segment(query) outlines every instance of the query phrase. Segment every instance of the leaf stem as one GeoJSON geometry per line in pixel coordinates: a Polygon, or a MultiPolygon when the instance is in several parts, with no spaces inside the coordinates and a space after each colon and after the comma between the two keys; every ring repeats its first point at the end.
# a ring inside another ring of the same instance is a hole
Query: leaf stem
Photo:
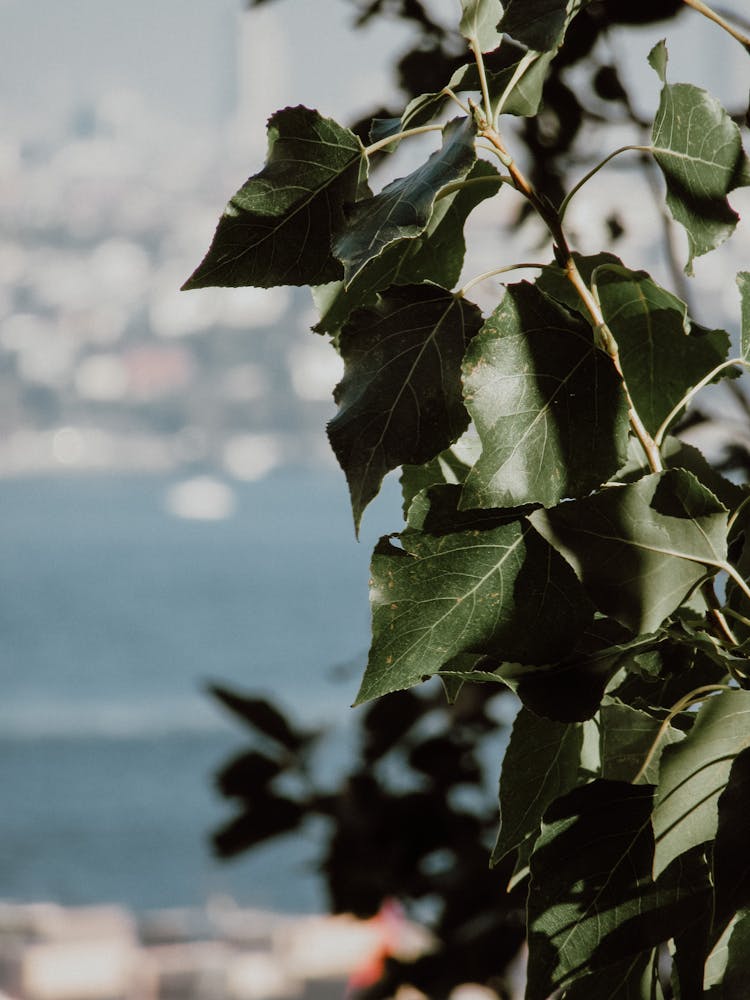
{"type": "Polygon", "coordinates": [[[742,45],[746,51],[750,53],[750,38],[734,27],[720,15],[700,0],[683,0],[684,3],[718,25],[742,45]]]}
{"type": "Polygon", "coordinates": [[[369,156],[392,143],[415,135],[422,134],[434,131],[442,131],[445,126],[438,124],[430,124],[421,126],[413,127],[383,138],[364,148],[365,155],[369,156]]]}
{"type": "Polygon", "coordinates": [[[470,42],[470,47],[476,63],[478,72],[482,96],[485,117],[488,121],[492,121],[492,110],[487,79],[482,53],[477,40],[473,37],[470,42]]]}
{"type": "Polygon", "coordinates": [[[450,183],[440,190],[435,197],[436,202],[453,193],[475,185],[492,184],[499,187],[503,184],[508,184],[512,183],[511,175],[494,175],[496,176],[479,177],[471,178],[450,183]]]}
{"type": "Polygon", "coordinates": [[[653,147],[640,145],[625,145],[612,152],[595,166],[579,181],[574,186],[565,197],[560,206],[558,213],[560,219],[562,222],[569,203],[578,191],[600,170],[615,157],[626,151],[635,151],[648,152],[652,151],[653,147]]]}
{"type": "Polygon", "coordinates": [[[750,369],[750,362],[741,358],[733,358],[723,362],[717,366],[692,387],[672,409],[662,423],[657,431],[654,440],[658,447],[661,447],[667,431],[672,422],[682,409],[687,406],[696,394],[713,380],[719,373],[727,368],[739,365],[750,369]]]}
{"type": "Polygon", "coordinates": [[[537,269],[546,269],[555,267],[553,265],[542,263],[523,262],[509,265],[487,271],[480,274],[469,281],[456,293],[457,297],[464,297],[469,290],[481,282],[494,276],[518,269],[530,268],[537,269]]]}
{"type": "Polygon", "coordinates": [[[441,92],[455,102],[467,116],[470,116],[471,112],[469,107],[461,101],[450,87],[445,87],[441,92]]]}
{"type": "Polygon", "coordinates": [[[631,784],[636,784],[642,779],[652,760],[662,739],[673,719],[680,713],[693,705],[705,700],[704,695],[711,693],[735,690],[728,685],[720,685],[705,685],[697,688],[685,695],[671,708],[663,721],[651,746],[639,770],[632,780],[631,784]]]}

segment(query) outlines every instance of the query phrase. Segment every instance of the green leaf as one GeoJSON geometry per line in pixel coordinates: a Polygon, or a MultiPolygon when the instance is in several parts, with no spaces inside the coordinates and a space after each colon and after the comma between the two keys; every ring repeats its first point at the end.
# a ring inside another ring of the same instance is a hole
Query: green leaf
{"type": "Polygon", "coordinates": [[[535,286],[525,283],[509,286],[502,301],[468,351],[464,365],[464,395],[482,444],[482,455],[467,478],[462,505],[469,507],[515,506],[527,503],[555,504],[564,497],[582,496],[598,486],[620,467],[626,454],[628,427],[627,405],[619,377],[607,356],[595,347],[590,327],[541,293],[535,286]]]}
{"type": "Polygon", "coordinates": [[[662,83],[666,83],[666,72],[668,61],[668,52],[665,40],[663,39],[656,43],[650,51],[647,58],[650,66],[654,69],[662,83]]]}
{"type": "Polygon", "coordinates": [[[598,609],[637,633],[652,632],[683,603],[693,589],[726,559],[727,509],[688,472],[678,469],[648,476],[633,485],[609,488],[589,498],[565,503],[549,511],[536,511],[531,517],[532,523],[570,562],[598,609]]]}
{"type": "Polygon", "coordinates": [[[461,0],[462,14],[459,26],[460,33],[470,42],[475,42],[482,52],[488,52],[498,47],[502,40],[502,33],[498,31],[498,24],[502,15],[502,5],[500,0],[461,0]]]}
{"type": "Polygon", "coordinates": [[[259,286],[319,284],[339,278],[343,269],[331,252],[331,238],[344,221],[344,205],[356,199],[365,162],[361,141],[347,129],[309,109],[298,107],[278,111],[268,122],[268,151],[265,169],[248,180],[229,202],[220,220],[207,255],[182,288],[189,289],[210,286],[259,286]]]}
{"type": "Polygon", "coordinates": [[[564,724],[542,719],[522,706],[516,717],[509,743],[504,755],[499,788],[501,823],[491,862],[494,866],[510,852],[517,849],[528,840],[535,841],[541,826],[542,817],[548,806],[562,794],[570,790],[578,781],[581,760],[582,728],[579,724],[564,724]]]}
{"type": "Polygon", "coordinates": [[[644,895],[651,887],[651,862],[653,843],[649,821],[652,802],[652,787],[600,779],[571,791],[549,807],[531,861],[531,879],[528,902],[529,958],[526,997],[541,1000],[589,971],[639,953],[644,946],[635,934],[621,946],[621,954],[611,954],[597,962],[597,954],[606,944],[608,939],[655,904],[644,895]]]}
{"type": "Polygon", "coordinates": [[[451,289],[460,277],[465,256],[464,225],[472,210],[485,199],[497,193],[500,186],[500,176],[493,166],[484,161],[477,161],[460,188],[438,198],[424,233],[420,237],[400,239],[390,245],[346,286],[341,282],[314,289],[313,295],[322,317],[315,328],[317,332],[337,333],[355,308],[375,303],[378,292],[392,285],[414,284],[429,281],[451,289]]]}
{"type": "Polygon", "coordinates": [[[387,185],[378,195],[358,202],[352,210],[346,224],[339,232],[333,243],[334,253],[344,265],[345,283],[348,287],[360,273],[394,243],[419,237],[425,232],[431,219],[437,197],[443,189],[468,175],[475,162],[473,122],[468,118],[454,120],[445,127],[443,146],[422,165],[410,174],[387,185]]]}
{"type": "MultiPolygon", "coordinates": [[[[707,460],[700,450],[676,437],[667,435],[660,449],[665,468],[681,468],[693,473],[698,480],[713,493],[728,510],[733,510],[740,504],[746,495],[744,489],[720,474],[707,460]]],[[[631,438],[628,447],[629,460],[618,472],[612,481],[626,483],[635,482],[649,473],[650,469],[642,448],[636,438],[631,438]]]]}
{"type": "Polygon", "coordinates": [[[713,854],[713,880],[715,887],[715,901],[713,917],[713,934],[717,939],[738,911],[750,907],[750,821],[750,749],[744,749],[738,753],[732,762],[728,780],[718,800],[718,823],[713,854]]]}
{"type": "Polygon", "coordinates": [[[648,431],[653,435],[674,406],[680,402],[691,387],[726,359],[730,343],[728,335],[722,330],[704,331],[691,327],[687,317],[687,307],[682,301],[655,283],[645,271],[635,272],[614,264],[605,264],[594,271],[594,282],[605,319],[617,342],[622,370],[636,409],[648,431]]]}
{"type": "Polygon", "coordinates": [[[570,569],[526,521],[519,520],[483,531],[477,529],[433,536],[409,528],[400,535],[401,549],[385,538],[376,548],[371,565],[372,645],[357,703],[410,686],[437,672],[460,653],[486,654],[526,663],[542,663],[565,654],[591,619],[591,609],[570,569]]]}
{"type": "MultiPolygon", "coordinates": [[[[737,187],[746,184],[750,165],[742,145],[740,130],[717,100],[706,91],[689,84],[664,84],[652,132],[652,153],[665,178],[667,186],[667,204],[673,217],[684,226],[688,236],[689,254],[685,270],[691,275],[693,259],[717,247],[732,234],[739,218],[728,202],[726,195],[737,187]]],[[[652,63],[663,80],[666,66],[666,55],[652,53],[652,63]]]]}
{"type": "Polygon", "coordinates": [[[555,663],[538,667],[516,664],[503,664],[494,671],[510,687],[531,711],[548,719],[563,722],[577,722],[591,719],[599,708],[606,687],[613,675],[632,655],[631,651],[640,647],[643,639],[628,641],[630,635],[617,623],[607,619],[597,618],[582,634],[574,649],[555,663]]]}
{"type": "Polygon", "coordinates": [[[744,910],[730,923],[708,957],[705,968],[704,993],[705,1000],[743,1000],[746,995],[750,962],[750,910],[744,910]]]}
{"type": "Polygon", "coordinates": [[[660,775],[653,821],[656,842],[654,870],[657,875],[682,853],[715,837],[718,823],[718,798],[727,783],[732,763],[736,756],[750,745],[750,692],[738,690],[719,694],[704,702],[686,739],[665,749],[661,759],[660,775]]]}
{"type": "Polygon", "coordinates": [[[741,356],[745,361],[750,361],[750,272],[740,272],[737,276],[737,283],[740,291],[741,299],[741,356]]]}
{"type": "Polygon", "coordinates": [[[643,765],[647,756],[658,737],[657,749],[641,780],[649,784],[657,783],[659,761],[665,747],[685,738],[685,734],[671,725],[659,736],[662,720],[650,713],[608,698],[603,703],[600,710],[601,728],[601,749],[602,777],[613,780],[632,781],[643,765]]]}
{"type": "Polygon", "coordinates": [[[576,981],[564,991],[563,1000],[610,1000],[665,1000],[658,976],[659,956],[658,950],[648,950],[606,967],[601,971],[592,973],[576,981]]]}
{"type": "Polygon", "coordinates": [[[400,479],[402,490],[404,514],[408,513],[409,508],[417,494],[431,486],[442,484],[462,484],[480,453],[480,444],[476,435],[471,433],[471,429],[447,449],[425,464],[417,465],[404,464],[400,479]]]}
{"type": "Polygon", "coordinates": [[[357,311],[341,332],[339,346],[345,365],[345,375],[333,393],[340,410],[328,426],[329,439],[349,484],[355,523],[358,527],[364,508],[376,494],[386,473],[404,463],[418,464],[430,460],[460,436],[469,423],[460,392],[459,372],[466,345],[481,326],[481,315],[474,305],[434,285],[395,287],[383,294],[376,307],[357,311]]]}
{"type": "Polygon", "coordinates": [[[573,16],[588,4],[588,0],[508,0],[500,26],[502,31],[533,50],[543,52],[556,49],[562,44],[566,30],[573,16]]]}

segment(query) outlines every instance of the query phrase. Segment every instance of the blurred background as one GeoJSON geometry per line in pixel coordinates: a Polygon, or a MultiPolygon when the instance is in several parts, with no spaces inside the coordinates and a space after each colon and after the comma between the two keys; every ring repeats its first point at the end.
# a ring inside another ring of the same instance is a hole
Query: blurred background
{"type": "MultiPolygon", "coordinates": [[[[355,542],[345,483],[324,436],[340,364],[323,338],[308,332],[316,319],[307,289],[178,291],[204,254],[225,201],[264,161],[266,118],[280,106],[302,103],[347,124],[400,98],[394,59],[414,45],[416,20],[377,15],[355,32],[353,0],[275,0],[247,9],[242,0],[0,0],[0,563],[0,900],[73,906],[118,903],[139,913],[158,908],[198,907],[220,898],[277,911],[322,912],[329,901],[311,863],[316,845],[301,835],[225,864],[214,859],[208,837],[225,815],[211,776],[241,743],[235,724],[205,689],[211,681],[269,696],[302,725],[333,733],[318,765],[330,776],[342,769],[353,737],[351,710],[368,644],[367,564],[374,539],[399,527],[398,484],[392,481],[365,518],[362,540],[355,542]]],[[[684,282],[668,251],[652,191],[619,161],[572,204],[569,219],[582,251],[596,251],[614,238],[614,251],[680,293],[684,282]]],[[[638,26],[619,51],[617,30],[597,45],[599,63],[616,64],[634,102],[630,114],[617,116],[574,65],[567,85],[611,119],[612,146],[586,149],[586,121],[580,128],[583,153],[560,150],[574,176],[631,136],[635,118],[652,118],[660,85],[644,59],[665,25],[638,26]]],[[[688,11],[670,26],[670,77],[708,86],[739,115],[747,108],[748,65],[741,48],[688,11]]],[[[689,295],[698,319],[738,332],[739,300],[727,275],[750,261],[750,235],[745,224],[727,247],[698,262],[689,295]]],[[[498,207],[472,222],[467,277],[497,264],[497,227],[503,224],[502,263],[538,251],[541,233],[518,217],[518,203],[498,198],[498,207]]],[[[744,441],[746,417],[736,398],[720,397],[712,411],[744,441]]],[[[438,22],[455,20],[455,1],[426,4],[438,22]]],[[[404,160],[393,158],[377,185],[404,170],[404,160]]],[[[491,305],[497,283],[476,290],[480,305],[491,305]]],[[[731,199],[739,212],[750,207],[746,190],[731,199]]],[[[512,704],[494,715],[510,720],[512,704]]],[[[491,744],[495,760],[504,737],[491,744]]]]}

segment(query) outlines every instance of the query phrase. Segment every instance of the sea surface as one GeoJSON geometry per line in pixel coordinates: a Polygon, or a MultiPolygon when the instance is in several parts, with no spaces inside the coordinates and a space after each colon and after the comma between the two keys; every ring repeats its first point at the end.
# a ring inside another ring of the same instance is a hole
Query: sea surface
{"type": "Polygon", "coordinates": [[[137,910],[199,905],[218,895],[229,895],[241,904],[301,911],[323,907],[325,894],[311,867],[317,844],[301,837],[273,844],[232,863],[217,862],[210,853],[209,833],[229,817],[232,809],[212,788],[212,775],[227,757],[245,746],[242,729],[205,693],[208,682],[271,696],[299,723],[327,723],[345,741],[368,641],[367,575],[372,546],[378,535],[400,526],[396,483],[366,519],[361,542],[355,540],[344,477],[334,472],[282,471],[260,482],[235,486],[235,514],[220,521],[189,521],[168,514],[165,498],[175,481],[160,477],[83,477],[6,480],[0,484],[0,899],[57,901],[68,905],[118,901],[137,910]]]}

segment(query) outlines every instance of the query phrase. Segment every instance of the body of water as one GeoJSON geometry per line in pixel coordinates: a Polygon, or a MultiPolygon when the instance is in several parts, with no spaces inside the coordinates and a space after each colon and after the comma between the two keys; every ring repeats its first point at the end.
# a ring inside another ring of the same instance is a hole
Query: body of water
{"type": "Polygon", "coordinates": [[[0,802],[0,897],[24,901],[50,899],[69,904],[118,901],[139,909],[200,904],[215,893],[228,893],[243,904],[310,910],[324,903],[308,861],[316,846],[301,839],[272,845],[228,865],[212,860],[207,837],[230,813],[212,788],[211,776],[229,754],[244,747],[242,730],[205,694],[205,683],[216,681],[274,698],[299,722],[325,721],[346,729],[366,653],[369,624],[367,593],[368,564],[374,538],[400,524],[395,488],[371,515],[359,545],[355,540],[343,476],[332,473],[286,472],[236,488],[236,512],[225,520],[195,522],[169,516],[164,502],[170,483],[162,478],[81,478],[10,480],[0,485],[0,802]]]}

